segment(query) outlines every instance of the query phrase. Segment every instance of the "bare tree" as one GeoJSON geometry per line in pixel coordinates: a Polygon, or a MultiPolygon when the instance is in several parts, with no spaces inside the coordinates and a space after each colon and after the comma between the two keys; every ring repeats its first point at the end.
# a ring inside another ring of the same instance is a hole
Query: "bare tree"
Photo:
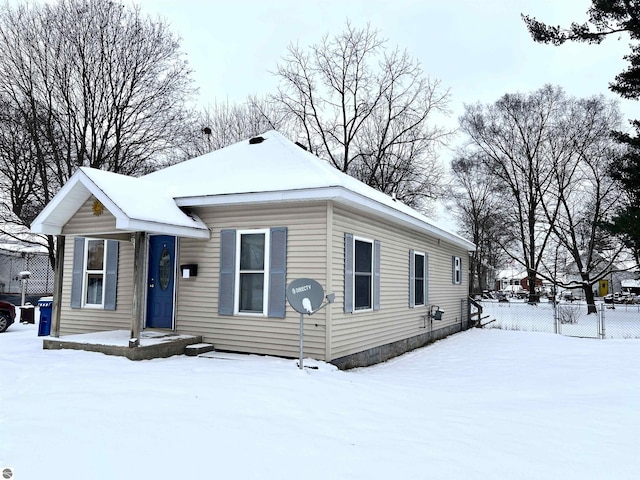
{"type": "Polygon", "coordinates": [[[279,92],[274,98],[290,116],[293,129],[312,152],[325,159],[337,168],[388,194],[393,194],[399,199],[413,206],[424,207],[427,200],[441,196],[444,190],[442,186],[443,169],[435,157],[435,150],[445,139],[450,132],[433,124],[433,116],[447,112],[448,92],[442,90],[439,83],[426,77],[417,61],[399,49],[389,50],[378,32],[369,27],[358,29],[347,23],[346,31],[333,37],[325,36],[320,43],[303,49],[296,45],[289,45],[288,54],[275,72],[280,78],[279,92]]]}
{"type": "Polygon", "coordinates": [[[267,98],[259,98],[255,96],[249,96],[244,103],[237,104],[228,102],[222,103],[215,103],[195,115],[189,136],[184,143],[183,147],[184,157],[189,158],[207,153],[273,129],[286,133],[288,130],[287,117],[277,104],[267,98]]]}
{"type": "Polygon", "coordinates": [[[0,219],[3,223],[10,221],[13,217],[24,218],[28,221],[32,220],[37,214],[32,204],[37,185],[33,182],[38,173],[35,164],[32,160],[34,153],[28,137],[28,129],[18,111],[8,102],[0,100],[0,185],[5,198],[1,198],[0,219]]]}
{"type": "MultiPolygon", "coordinates": [[[[480,105],[466,106],[464,115],[460,119],[462,128],[469,136],[473,145],[483,153],[481,157],[491,173],[499,179],[510,194],[510,207],[504,211],[509,215],[504,227],[511,230],[518,243],[518,250],[509,252],[511,257],[527,269],[530,301],[538,300],[535,289],[538,269],[543,258],[545,247],[551,234],[542,206],[542,197],[551,185],[553,165],[548,155],[548,140],[553,137],[555,121],[561,114],[564,95],[561,89],[549,86],[545,87],[528,95],[520,94],[506,94],[492,105],[480,105]]],[[[554,222],[554,216],[550,215],[549,221],[554,222]]]]}
{"type": "MultiPolygon", "coordinates": [[[[133,175],[144,173],[155,168],[156,163],[175,149],[174,139],[181,138],[186,119],[185,103],[193,93],[188,67],[176,39],[169,31],[166,23],[143,16],[138,7],[128,7],[112,1],[90,0],[61,0],[55,4],[4,4],[0,9],[0,95],[16,114],[26,150],[30,150],[28,171],[36,173],[29,202],[40,207],[47,203],[79,166],[87,166],[133,175]]],[[[28,225],[31,216],[15,213],[23,224],[28,225]]],[[[47,242],[53,259],[53,242],[50,237],[47,242]]],[[[12,172],[0,172],[4,177],[12,172]]]]}
{"type": "Polygon", "coordinates": [[[623,244],[613,241],[610,233],[603,229],[603,224],[612,216],[619,198],[620,188],[610,177],[609,170],[611,163],[621,156],[623,148],[615,142],[610,132],[620,127],[621,115],[616,102],[606,100],[602,95],[586,99],[569,99],[566,110],[572,112],[570,128],[577,129],[572,136],[574,142],[566,147],[569,153],[561,157],[554,163],[553,176],[553,187],[544,198],[543,207],[550,217],[550,211],[556,212],[555,221],[550,224],[559,244],[565,249],[572,263],[571,268],[580,279],[567,282],[554,282],[564,287],[582,287],[588,306],[588,313],[596,313],[593,290],[594,285],[617,269],[617,263],[624,248],[623,244]]]}
{"type": "Polygon", "coordinates": [[[471,154],[467,152],[461,152],[451,161],[451,171],[453,179],[453,188],[450,195],[461,227],[460,233],[470,239],[476,246],[476,250],[472,253],[470,262],[471,278],[471,286],[470,291],[480,293],[488,289],[496,271],[505,263],[507,250],[512,239],[508,231],[503,228],[504,222],[505,199],[504,184],[487,169],[487,160],[483,161],[480,157],[482,153],[471,154]]]}
{"type": "Polygon", "coordinates": [[[489,169],[506,187],[511,207],[507,210],[510,220],[504,223],[517,240],[518,248],[507,251],[509,255],[527,269],[530,299],[537,300],[535,289],[538,277],[553,279],[547,274],[556,268],[545,265],[546,249],[554,236],[576,265],[582,277],[580,284],[588,298],[593,299],[591,286],[611,268],[596,260],[606,238],[599,226],[607,213],[612,199],[612,183],[604,178],[604,170],[613,151],[610,131],[619,125],[620,116],[616,104],[599,97],[580,99],[569,97],[558,87],[546,86],[530,94],[505,95],[493,105],[467,106],[461,121],[462,128],[471,138],[472,144],[484,154],[480,157],[489,169]]]}

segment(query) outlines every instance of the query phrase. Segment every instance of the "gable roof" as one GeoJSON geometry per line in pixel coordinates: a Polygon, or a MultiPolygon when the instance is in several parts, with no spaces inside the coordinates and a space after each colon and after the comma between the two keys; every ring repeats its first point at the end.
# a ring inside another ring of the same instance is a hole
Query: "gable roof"
{"type": "Polygon", "coordinates": [[[116,228],[123,231],[147,231],[155,233],[165,233],[198,238],[209,238],[209,231],[206,225],[200,220],[183,212],[171,197],[162,191],[156,184],[137,178],[85,167],[80,167],[31,224],[31,231],[35,233],[60,234],[64,225],[68,222],[79,208],[93,195],[116,218],[116,228]]]}
{"type": "Polygon", "coordinates": [[[286,138],[274,129],[261,135],[262,141],[243,141],[138,178],[85,168],[76,173],[37,218],[31,230],[49,234],[42,229],[50,223],[63,226],[79,207],[77,196],[82,197],[82,203],[93,194],[117,217],[117,228],[129,228],[151,224],[168,228],[172,225],[197,231],[206,227],[200,222],[181,211],[179,207],[214,205],[230,205],[308,200],[332,200],[361,210],[372,211],[396,223],[401,223],[449,241],[468,250],[474,250],[476,246],[461,237],[437,226],[435,222],[413,209],[345,174],[286,138]]]}

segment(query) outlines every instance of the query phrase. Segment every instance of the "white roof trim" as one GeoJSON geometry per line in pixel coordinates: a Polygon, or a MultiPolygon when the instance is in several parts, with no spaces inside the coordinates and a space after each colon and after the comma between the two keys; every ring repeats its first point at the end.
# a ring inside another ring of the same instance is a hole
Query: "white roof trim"
{"type": "Polygon", "coordinates": [[[354,192],[344,187],[336,186],[294,190],[259,192],[176,198],[176,205],[181,206],[221,206],[284,202],[307,200],[311,201],[324,200],[331,200],[368,212],[374,211],[384,217],[396,222],[421,230],[448,241],[469,251],[475,251],[475,245],[465,239],[433,225],[426,217],[424,219],[400,211],[383,204],[363,195],[354,192]]]}
{"type": "Polygon", "coordinates": [[[94,182],[82,169],[78,169],[74,174],[36,218],[31,226],[31,232],[55,235],[61,234],[64,226],[91,195],[98,199],[115,218],[117,231],[112,233],[140,231],[146,231],[154,233],[162,233],[193,238],[210,238],[210,232],[207,225],[195,216],[191,216],[194,223],[193,227],[132,218],[126,215],[120,207],[100,188],[94,182]]]}
{"type": "Polygon", "coordinates": [[[50,234],[55,235],[60,234],[64,225],[73,215],[77,209],[70,212],[68,196],[76,190],[78,201],[73,203],[78,203],[81,198],[80,204],[84,203],[92,194],[91,187],[85,184],[91,183],[79,169],[64,185],[34,220],[31,225],[31,232],[35,233],[50,234]],[[86,181],[82,181],[82,175],[86,181]],[[65,221],[60,220],[65,219],[65,221]]]}
{"type": "Polygon", "coordinates": [[[208,228],[204,229],[199,229],[159,223],[149,221],[137,220],[128,220],[130,221],[120,223],[116,222],[116,226],[119,230],[135,232],[136,231],[144,231],[156,234],[165,234],[193,238],[206,239],[210,238],[210,231],[208,228]]]}

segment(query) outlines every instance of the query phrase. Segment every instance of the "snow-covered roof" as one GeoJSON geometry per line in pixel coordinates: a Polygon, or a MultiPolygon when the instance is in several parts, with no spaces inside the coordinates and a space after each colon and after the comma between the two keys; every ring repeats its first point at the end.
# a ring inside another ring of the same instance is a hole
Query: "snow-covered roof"
{"type": "Polygon", "coordinates": [[[640,288],[640,280],[636,279],[625,279],[621,280],[621,288],[640,288]]]}
{"type": "Polygon", "coordinates": [[[329,164],[288,139],[274,129],[259,136],[264,140],[254,144],[246,140],[149,174],[142,178],[168,186],[168,191],[180,206],[247,204],[258,202],[312,200],[332,200],[375,211],[383,216],[406,223],[448,240],[469,250],[476,249],[472,243],[455,234],[437,226],[437,222],[383,193],[338,170],[329,164]]]}
{"type": "Polygon", "coordinates": [[[78,200],[86,201],[92,193],[117,219],[116,228],[156,231],[150,228],[140,228],[148,224],[179,227],[192,230],[192,236],[198,236],[205,226],[197,219],[187,215],[179,208],[210,205],[226,205],[309,200],[332,200],[363,210],[372,211],[397,223],[403,223],[449,241],[471,251],[476,247],[465,239],[438,226],[436,222],[407,206],[343,173],[286,138],[278,132],[272,130],[261,135],[262,141],[242,141],[224,148],[137,178],[86,168],[80,169],[38,217],[32,226],[33,232],[57,233],[78,209],[78,200]],[[57,232],[51,232],[52,226],[58,226],[57,232]]]}
{"type": "Polygon", "coordinates": [[[124,231],[147,231],[157,233],[168,233],[188,237],[209,238],[209,230],[202,221],[182,211],[176,204],[172,197],[159,185],[142,179],[85,167],[80,167],[33,222],[30,231],[37,233],[60,234],[64,225],[68,222],[82,204],[93,194],[116,219],[116,229],[124,231]]]}
{"type": "Polygon", "coordinates": [[[324,161],[292,142],[276,131],[272,130],[260,135],[264,140],[253,144],[246,140],[240,142],[149,174],[142,178],[169,186],[169,193],[175,198],[189,198],[265,192],[300,190],[348,185],[353,189],[366,186],[352,177],[344,174],[324,161]]]}
{"type": "Polygon", "coordinates": [[[508,268],[497,272],[496,278],[501,279],[522,279],[527,277],[527,272],[521,268],[519,264],[516,268],[508,268]]]}

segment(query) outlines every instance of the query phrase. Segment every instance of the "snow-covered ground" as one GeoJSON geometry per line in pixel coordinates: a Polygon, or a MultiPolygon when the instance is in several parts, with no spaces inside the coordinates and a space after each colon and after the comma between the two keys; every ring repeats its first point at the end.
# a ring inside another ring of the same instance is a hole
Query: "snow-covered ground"
{"type": "Polygon", "coordinates": [[[536,479],[636,479],[640,477],[640,340],[598,340],[571,338],[553,334],[498,330],[469,330],[375,367],[342,372],[327,364],[308,360],[309,368],[299,371],[295,360],[214,353],[210,358],[184,356],[140,362],[83,351],[44,351],[35,325],[16,324],[0,336],[0,469],[12,467],[15,480],[58,479],[348,479],[536,479]]]}

